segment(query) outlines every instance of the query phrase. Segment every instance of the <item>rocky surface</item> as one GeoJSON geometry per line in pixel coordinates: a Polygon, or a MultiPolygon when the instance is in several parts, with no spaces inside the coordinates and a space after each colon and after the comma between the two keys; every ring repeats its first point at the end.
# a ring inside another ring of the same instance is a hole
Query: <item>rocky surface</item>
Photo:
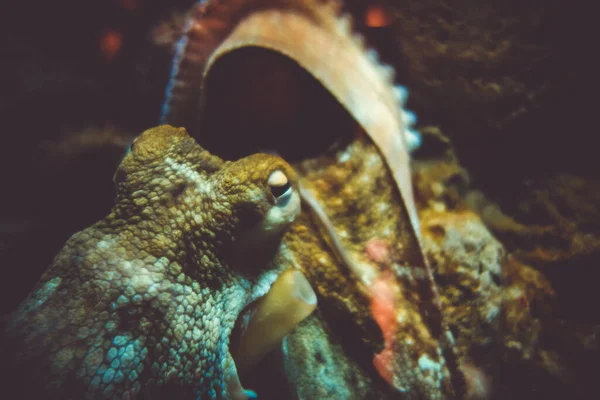
{"type": "Polygon", "coordinates": [[[591,202],[594,185],[581,179],[568,179],[564,176],[537,183],[537,188],[528,194],[531,200],[522,202],[521,222],[506,215],[481,192],[469,189],[467,173],[460,165],[448,140],[436,128],[426,128],[423,132],[432,149],[422,158],[414,161],[413,177],[419,206],[425,249],[435,271],[435,276],[442,298],[445,314],[467,365],[474,363],[484,371],[484,375],[477,376],[477,384],[488,385],[493,399],[514,398],[595,398],[598,393],[591,372],[598,356],[600,323],[592,306],[597,300],[588,280],[593,278],[590,262],[597,254],[597,232],[590,232],[590,223],[597,211],[591,202]],[[535,215],[526,211],[535,209],[534,205],[555,211],[558,204],[567,205],[551,224],[536,225],[535,215]],[[556,237],[563,239],[557,247],[556,237]]]}

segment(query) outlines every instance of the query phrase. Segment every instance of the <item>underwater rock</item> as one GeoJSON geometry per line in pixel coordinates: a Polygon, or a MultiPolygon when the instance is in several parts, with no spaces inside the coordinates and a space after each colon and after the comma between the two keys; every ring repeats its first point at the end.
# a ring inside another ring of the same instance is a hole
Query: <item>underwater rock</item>
{"type": "Polygon", "coordinates": [[[505,251],[501,243],[496,240],[478,216],[471,212],[439,212],[428,210],[421,213],[421,217],[426,253],[430,259],[442,298],[445,314],[456,335],[456,340],[463,349],[482,347],[498,332],[501,314],[502,286],[501,281],[503,272],[502,267],[504,263],[505,251]]]}
{"type": "Polygon", "coordinates": [[[283,342],[284,366],[287,378],[294,394],[299,399],[381,399],[396,398],[397,394],[389,385],[376,375],[364,374],[364,367],[359,364],[370,360],[361,360],[348,356],[348,351],[343,346],[344,338],[336,336],[332,331],[328,318],[316,314],[303,321],[283,342]]]}
{"type": "MultiPolygon", "coordinates": [[[[593,188],[589,181],[565,179],[528,193],[532,200],[522,203],[524,208],[517,216],[523,223],[504,214],[498,205],[490,201],[482,192],[470,189],[463,169],[449,141],[436,128],[423,129],[424,144],[413,162],[413,179],[423,234],[425,252],[431,261],[445,314],[461,352],[468,383],[473,375],[488,391],[491,399],[517,398],[525,399],[535,396],[556,399],[566,398],[591,399],[598,392],[589,371],[600,346],[598,335],[600,325],[593,307],[595,292],[587,282],[595,276],[590,269],[586,270],[586,258],[569,246],[563,249],[560,257],[535,257],[535,254],[551,254],[558,251],[554,237],[576,237],[589,227],[584,221],[592,221],[597,210],[590,204],[591,194],[577,196],[576,192],[593,188]],[[570,208],[560,207],[559,218],[540,218],[540,214],[526,214],[538,204],[556,211],[555,202],[566,195],[570,208]],[[473,362],[479,369],[475,375],[468,373],[473,362]],[[564,270],[568,266],[574,272],[565,276],[564,270]],[[553,203],[547,193],[556,193],[553,203]],[[565,232],[565,226],[573,229],[565,232]],[[572,290],[575,284],[580,290],[572,290]]],[[[580,248],[592,254],[596,251],[594,246],[589,245],[580,248]]],[[[586,234],[594,238],[593,231],[586,234]]]]}
{"type": "MultiPolygon", "coordinates": [[[[591,82],[596,82],[596,65],[587,49],[593,46],[593,37],[597,36],[597,27],[588,21],[593,14],[591,4],[583,1],[571,2],[562,0],[546,2],[530,1],[522,2],[487,0],[468,0],[457,2],[433,0],[379,0],[375,3],[386,8],[389,22],[385,29],[386,36],[394,43],[388,44],[387,61],[402,72],[403,82],[412,90],[411,105],[424,122],[443,126],[445,133],[453,139],[464,164],[486,190],[500,196],[507,193],[501,188],[511,185],[528,171],[575,171],[586,174],[594,170],[594,151],[581,143],[590,144],[589,127],[595,125],[591,105],[585,100],[594,96],[591,82]]],[[[506,202],[513,202],[511,196],[505,196],[506,202]]]]}
{"type": "Polygon", "coordinates": [[[425,126],[420,129],[424,145],[415,153],[411,165],[412,182],[415,189],[415,199],[420,207],[442,210],[456,207],[462,200],[470,184],[470,177],[466,170],[459,162],[454,148],[449,139],[443,135],[439,128],[434,126],[425,126]]]}

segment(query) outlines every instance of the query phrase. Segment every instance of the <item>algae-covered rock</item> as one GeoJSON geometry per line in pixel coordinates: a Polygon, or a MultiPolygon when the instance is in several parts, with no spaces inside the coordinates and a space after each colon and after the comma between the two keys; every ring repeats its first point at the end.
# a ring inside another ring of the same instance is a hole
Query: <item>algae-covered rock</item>
{"type": "Polygon", "coordinates": [[[595,311],[594,270],[589,261],[597,254],[595,220],[598,211],[593,202],[594,185],[589,180],[559,177],[536,183],[531,191],[517,194],[522,201],[520,211],[513,217],[506,215],[499,204],[492,201],[482,192],[468,188],[466,171],[461,166],[449,141],[438,129],[426,128],[424,132],[425,147],[413,163],[413,180],[418,201],[425,251],[432,265],[444,308],[444,315],[454,334],[467,369],[474,364],[484,372],[476,377],[480,384],[489,386],[492,399],[541,397],[554,399],[567,398],[591,399],[598,393],[591,373],[600,345],[597,334],[600,330],[600,322],[595,311]]]}

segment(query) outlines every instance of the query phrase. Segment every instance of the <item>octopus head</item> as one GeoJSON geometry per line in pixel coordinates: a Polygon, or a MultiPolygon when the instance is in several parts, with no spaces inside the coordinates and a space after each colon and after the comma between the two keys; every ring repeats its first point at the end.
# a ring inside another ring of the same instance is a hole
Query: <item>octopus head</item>
{"type": "Polygon", "coordinates": [[[219,394],[236,400],[252,397],[252,392],[242,389],[237,371],[245,371],[254,365],[316,307],[316,296],[309,283],[299,270],[284,270],[282,238],[300,213],[300,199],[296,174],[290,165],[280,157],[267,154],[255,154],[233,161],[225,161],[203,149],[184,129],[165,125],[146,131],[135,140],[118,169],[114,179],[117,186],[117,204],[113,213],[117,221],[126,221],[126,225],[147,227],[153,224],[162,227],[151,231],[160,233],[149,239],[153,244],[148,248],[160,257],[174,258],[182,267],[185,276],[176,278],[200,289],[203,299],[198,305],[201,310],[200,318],[205,337],[214,339],[204,342],[200,353],[207,355],[200,361],[199,382],[206,382],[201,392],[219,394]],[[202,376],[202,370],[216,371],[210,376],[202,376]]]}

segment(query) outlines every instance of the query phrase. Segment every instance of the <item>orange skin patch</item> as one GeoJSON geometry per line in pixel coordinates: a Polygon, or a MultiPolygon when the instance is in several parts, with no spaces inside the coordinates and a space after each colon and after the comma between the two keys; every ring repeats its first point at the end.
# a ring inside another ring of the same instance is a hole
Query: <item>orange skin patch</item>
{"type": "Polygon", "coordinates": [[[106,62],[112,62],[120,50],[122,46],[122,35],[120,32],[112,30],[107,30],[102,36],[100,40],[100,49],[103,56],[106,62]]]}
{"type": "Polygon", "coordinates": [[[369,289],[372,295],[371,300],[371,310],[375,320],[382,332],[384,339],[384,349],[374,357],[373,364],[383,379],[393,386],[393,374],[392,363],[394,356],[392,345],[397,324],[394,309],[395,298],[393,286],[395,283],[390,272],[386,270],[369,289]]]}
{"type": "Polygon", "coordinates": [[[374,28],[380,27],[384,27],[390,24],[389,18],[385,11],[383,7],[377,6],[372,6],[368,8],[365,18],[366,20],[366,26],[374,28]]]}
{"type": "Polygon", "coordinates": [[[397,326],[395,311],[396,296],[395,295],[395,287],[396,283],[392,274],[389,270],[389,266],[391,260],[390,245],[388,241],[379,239],[371,239],[366,246],[366,252],[368,257],[373,261],[383,267],[388,269],[383,271],[369,289],[371,296],[371,311],[375,320],[382,332],[384,339],[384,349],[374,357],[373,364],[383,379],[393,386],[393,371],[392,362],[394,357],[394,353],[392,347],[397,326]]]}

